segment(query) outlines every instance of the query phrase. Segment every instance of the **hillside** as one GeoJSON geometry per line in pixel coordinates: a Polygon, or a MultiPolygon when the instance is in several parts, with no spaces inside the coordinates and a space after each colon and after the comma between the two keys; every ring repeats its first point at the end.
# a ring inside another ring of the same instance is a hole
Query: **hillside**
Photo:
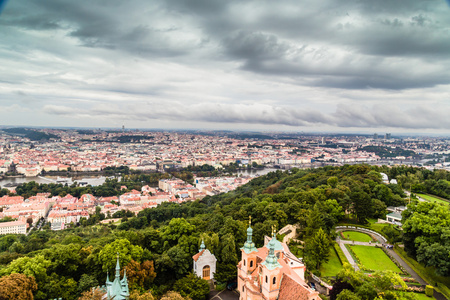
{"type": "MultiPolygon", "coordinates": [[[[288,224],[297,224],[299,228],[299,239],[305,241],[304,260],[309,270],[318,270],[328,255],[317,256],[317,247],[325,246],[328,254],[328,244],[318,244],[316,236],[319,231],[325,234],[328,240],[335,234],[333,229],[338,222],[344,220],[365,224],[369,218],[384,217],[386,206],[405,205],[405,196],[400,186],[382,184],[379,171],[386,172],[390,170],[364,165],[356,165],[305,170],[276,171],[255,179],[232,192],[211,197],[207,196],[200,201],[179,204],[165,203],[155,208],[142,211],[135,217],[123,217],[120,223],[76,227],[57,232],[47,230],[34,232],[27,236],[8,235],[0,238],[0,253],[1,275],[7,275],[16,272],[34,276],[38,289],[34,294],[34,299],[47,299],[52,298],[75,299],[91,287],[104,284],[107,270],[113,275],[116,253],[120,252],[121,264],[126,267],[131,290],[151,291],[156,298],[171,290],[180,290],[180,280],[185,280],[192,268],[192,256],[197,253],[202,240],[218,260],[218,269],[215,278],[222,283],[235,277],[240,250],[245,240],[249,216],[252,216],[253,240],[258,248],[262,246],[264,235],[269,235],[273,226],[278,229],[288,224]],[[145,279],[139,276],[153,274],[145,279]]],[[[100,220],[100,216],[92,215],[92,219],[100,220]]],[[[403,170],[397,170],[401,176],[403,170]]]]}

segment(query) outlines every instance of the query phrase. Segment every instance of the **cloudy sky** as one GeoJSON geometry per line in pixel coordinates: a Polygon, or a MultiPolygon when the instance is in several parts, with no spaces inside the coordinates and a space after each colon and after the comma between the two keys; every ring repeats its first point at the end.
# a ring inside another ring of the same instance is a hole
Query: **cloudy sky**
{"type": "Polygon", "coordinates": [[[150,128],[199,128],[222,129],[351,132],[412,132],[450,134],[450,5],[444,0],[347,0],[293,1],[155,0],[98,0],[84,1],[62,0],[11,0],[4,5],[0,14],[0,125],[107,127],[150,128]]]}

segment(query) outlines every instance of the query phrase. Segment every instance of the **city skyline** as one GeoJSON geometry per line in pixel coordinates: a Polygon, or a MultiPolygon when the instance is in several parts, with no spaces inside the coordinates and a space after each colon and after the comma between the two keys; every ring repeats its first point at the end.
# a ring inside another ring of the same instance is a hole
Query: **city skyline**
{"type": "Polygon", "coordinates": [[[91,1],[89,5],[65,0],[4,2],[0,6],[0,109],[1,125],[64,127],[78,127],[149,128],[275,131],[393,133],[450,134],[450,120],[445,113],[450,111],[450,76],[448,72],[450,65],[450,9],[448,1],[322,1],[315,3],[292,1],[164,1],[91,1]]]}

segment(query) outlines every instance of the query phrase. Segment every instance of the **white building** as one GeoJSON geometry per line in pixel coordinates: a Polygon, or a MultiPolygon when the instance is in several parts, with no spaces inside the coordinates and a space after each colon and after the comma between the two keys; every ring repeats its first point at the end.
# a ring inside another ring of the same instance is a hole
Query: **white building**
{"type": "Polygon", "coordinates": [[[205,248],[203,240],[199,250],[199,252],[193,256],[194,263],[193,268],[194,274],[203,279],[208,280],[213,279],[216,271],[216,265],[217,259],[209,250],[205,248]]]}
{"type": "Polygon", "coordinates": [[[4,222],[0,223],[0,233],[1,235],[10,234],[26,234],[27,223],[26,222],[18,221],[14,221],[10,222],[4,222]]]}

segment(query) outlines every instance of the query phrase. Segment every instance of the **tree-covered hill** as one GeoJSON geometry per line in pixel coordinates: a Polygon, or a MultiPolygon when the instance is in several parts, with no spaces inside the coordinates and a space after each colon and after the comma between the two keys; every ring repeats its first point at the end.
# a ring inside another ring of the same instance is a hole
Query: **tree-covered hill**
{"type": "MultiPolygon", "coordinates": [[[[366,223],[369,218],[384,217],[387,206],[406,205],[405,195],[401,185],[388,185],[381,183],[380,171],[392,176],[407,176],[418,169],[401,168],[373,167],[365,165],[341,166],[316,169],[278,171],[259,177],[231,192],[183,204],[165,203],[155,208],[142,210],[135,218],[125,214],[119,224],[97,224],[89,227],[85,220],[75,227],[58,232],[46,231],[33,232],[27,236],[6,235],[0,238],[0,275],[6,276],[16,272],[33,277],[38,287],[34,294],[35,299],[47,299],[52,298],[75,299],[92,286],[102,285],[106,278],[106,270],[112,272],[115,261],[115,253],[119,251],[123,267],[127,267],[127,274],[132,290],[150,291],[157,299],[168,291],[174,290],[195,300],[204,298],[203,293],[192,294],[183,288],[190,284],[197,285],[189,274],[192,269],[192,256],[198,252],[201,240],[205,241],[206,247],[219,259],[215,279],[223,283],[236,277],[236,267],[240,254],[240,250],[245,240],[249,216],[252,216],[253,240],[258,248],[263,245],[264,235],[270,235],[273,226],[279,229],[288,224],[296,224],[299,229],[299,239],[306,243],[302,254],[309,270],[317,270],[327,258],[331,241],[335,237],[334,228],[339,221],[366,223]],[[144,281],[141,274],[149,274],[144,281]]],[[[431,238],[425,240],[428,244],[439,243],[446,239],[431,238]]],[[[92,220],[101,220],[98,209],[96,214],[91,216],[92,220]]],[[[424,173],[431,177],[437,175],[424,173]]],[[[422,250],[416,250],[418,256],[422,250]]]]}
{"type": "Polygon", "coordinates": [[[37,141],[53,139],[59,139],[59,137],[58,136],[53,134],[40,131],[34,129],[22,128],[9,128],[5,129],[1,129],[6,133],[12,135],[18,135],[23,136],[33,141],[37,141]]]}

